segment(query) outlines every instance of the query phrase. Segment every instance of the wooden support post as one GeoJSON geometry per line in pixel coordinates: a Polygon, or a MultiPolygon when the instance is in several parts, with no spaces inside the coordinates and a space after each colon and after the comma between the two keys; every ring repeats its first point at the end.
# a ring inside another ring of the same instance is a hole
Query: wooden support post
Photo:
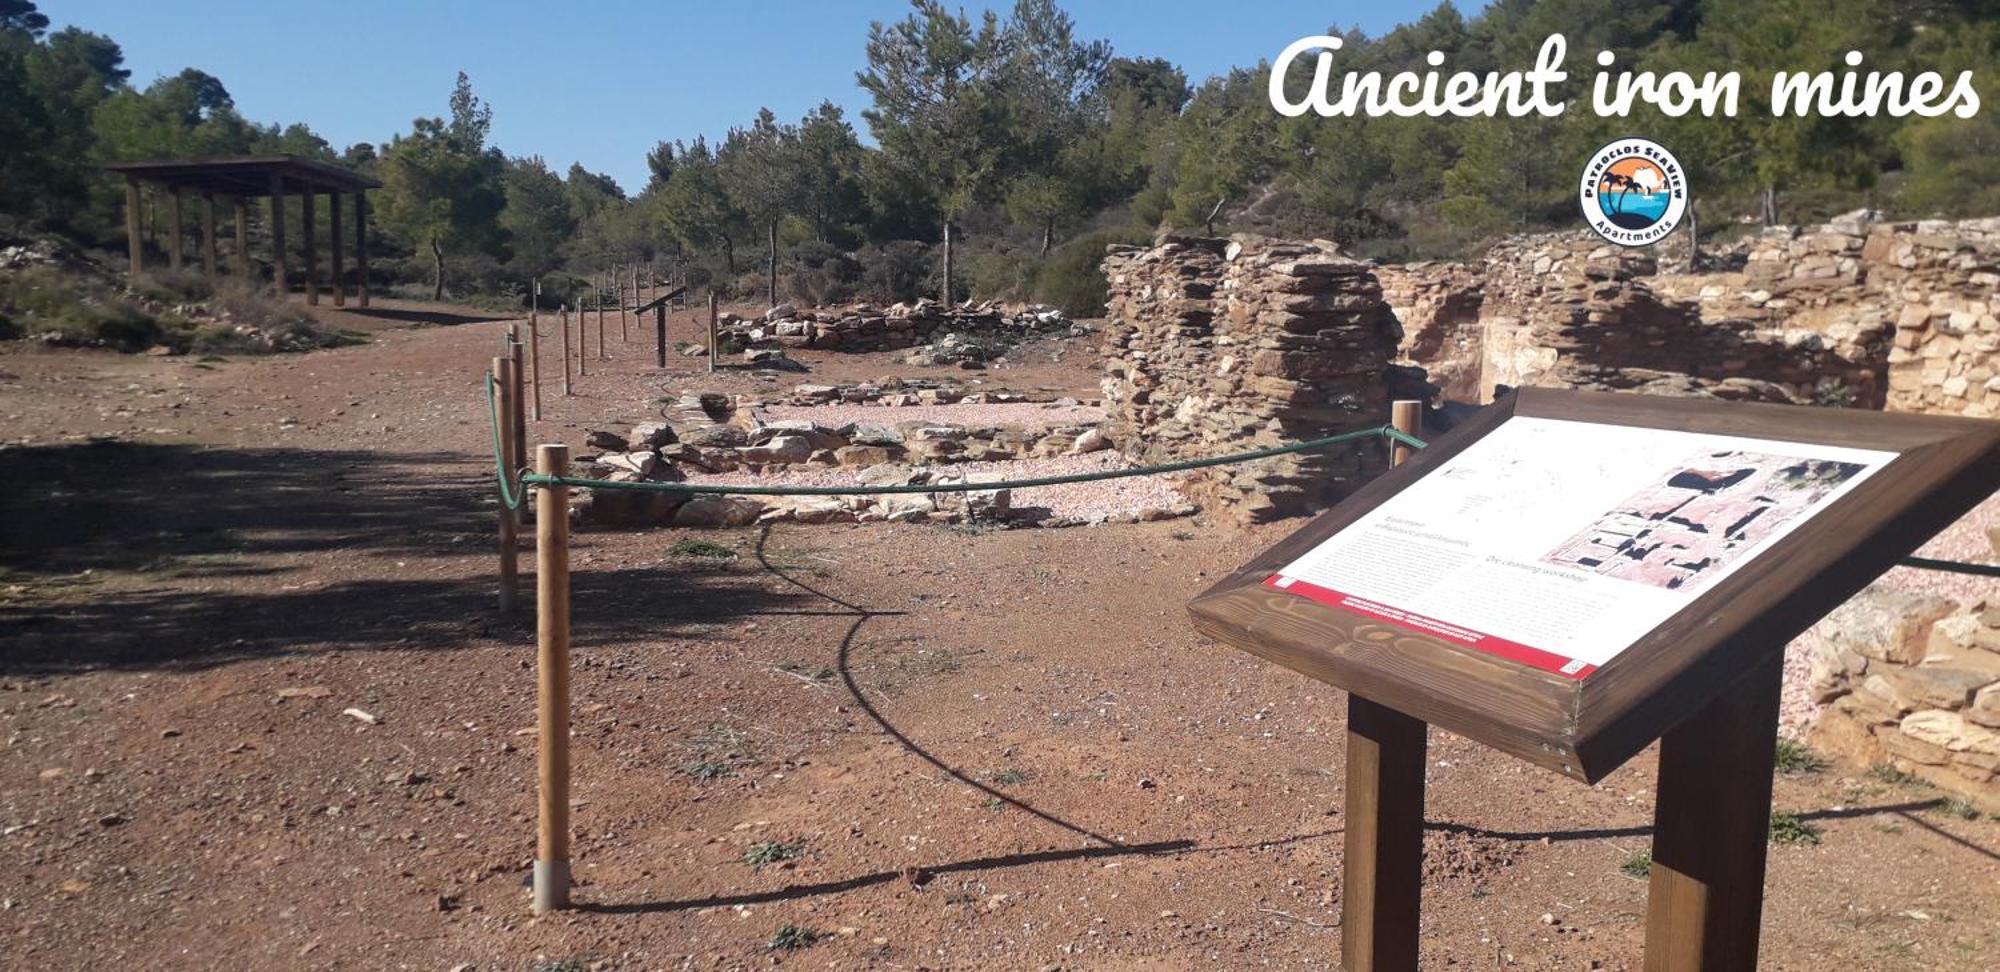
{"type": "MultiPolygon", "coordinates": [[[[1391,424],[1396,430],[1417,438],[1421,438],[1422,420],[1424,402],[1416,400],[1398,400],[1392,403],[1391,424]]],[[[1399,466],[1414,455],[1414,448],[1401,442],[1392,442],[1391,458],[1392,466],[1399,466]]]]}
{"type": "Polygon", "coordinates": [[[202,197],[203,206],[202,217],[203,242],[202,247],[202,261],[204,277],[212,285],[216,279],[217,269],[216,224],[216,203],[213,193],[203,192],[202,197]]]}
{"type": "MultiPolygon", "coordinates": [[[[587,342],[588,332],[588,309],[580,305],[577,317],[577,374],[579,378],[587,376],[588,346],[587,342]]],[[[595,289],[595,282],[592,281],[593,296],[596,296],[595,289]]]]}
{"type": "Polygon", "coordinates": [[[370,306],[369,273],[367,239],[367,196],[365,190],[357,190],[354,194],[355,237],[358,305],[363,308],[370,306]]]}
{"type": "Polygon", "coordinates": [[[280,300],[284,299],[288,288],[286,260],[284,189],[282,177],[274,172],[269,178],[270,223],[273,277],[274,287],[280,300]]]}
{"type": "Polygon", "coordinates": [[[1421,874],[1426,726],[1423,722],[1350,693],[1348,719],[1342,899],[1342,963],[1347,972],[1413,972],[1417,969],[1421,874]]]}
{"type": "Polygon", "coordinates": [[[718,305],[716,296],[712,291],[708,296],[708,371],[712,374],[716,369],[719,352],[718,343],[718,305]]]}
{"type": "Polygon", "coordinates": [[[539,311],[538,307],[540,288],[539,278],[532,283],[531,312],[529,323],[529,356],[533,389],[532,408],[532,419],[538,422],[542,420],[542,372],[539,360],[539,311]]]}
{"type": "MultiPolygon", "coordinates": [[[[1421,721],[1350,693],[1347,739],[1345,846],[1342,893],[1342,963],[1347,972],[1387,972],[1417,969],[1427,725],[1421,721]]],[[[1422,402],[1397,400],[1392,407],[1392,426],[1415,437],[1421,434],[1422,402]]],[[[1395,443],[1391,464],[1401,464],[1411,453],[1410,447],[1395,443]]]]}
{"type": "MultiPolygon", "coordinates": [[[[533,870],[533,908],[538,913],[569,907],[570,871],[570,589],[567,487],[545,485],[537,493],[537,674],[539,810],[536,857],[533,870]]],[[[535,468],[544,476],[564,476],[568,470],[568,448],[564,444],[541,445],[535,468]]]]}
{"type": "Polygon", "coordinates": [[[329,231],[330,271],[334,306],[344,307],[346,302],[343,259],[343,213],[341,203],[341,193],[331,190],[328,194],[329,202],[329,231]]]}
{"type": "Polygon", "coordinates": [[[630,296],[625,291],[625,276],[615,263],[611,269],[613,297],[617,304],[618,318],[620,326],[621,342],[630,343],[630,324],[627,311],[630,296]]]}
{"type": "Polygon", "coordinates": [[[643,306],[642,293],[640,287],[639,264],[635,261],[630,268],[630,300],[635,326],[643,326],[643,319],[639,317],[639,308],[643,306]]]}
{"type": "MultiPolygon", "coordinates": [[[[512,613],[517,599],[518,577],[518,523],[515,512],[506,508],[503,502],[499,510],[499,610],[503,615],[512,613]]],[[[511,404],[508,400],[512,382],[510,355],[492,358],[492,374],[495,379],[494,421],[499,425],[499,458],[503,474],[511,481],[518,469],[513,462],[515,450],[512,440],[511,404]]]]}
{"type": "Polygon", "coordinates": [[[1745,972],[1756,969],[1772,794],[1778,712],[1782,679],[1782,652],[1773,652],[1712,702],[1662,737],[1659,759],[1654,836],[1644,957],[1646,972],[1745,972]]]}
{"type": "MultiPolygon", "coordinates": [[[[596,293],[597,302],[596,312],[596,330],[598,355],[601,360],[608,360],[609,358],[605,343],[606,328],[604,299],[606,290],[611,287],[599,287],[596,293]]],[[[602,272],[599,280],[609,285],[614,275],[609,272],[602,272]]],[[[615,302],[616,296],[614,292],[612,296],[615,302]]]]}
{"type": "Polygon", "coordinates": [[[300,197],[302,204],[301,228],[304,269],[304,282],[307,305],[317,306],[319,300],[316,229],[317,192],[311,184],[307,184],[300,197]]]}
{"type": "Polygon", "coordinates": [[[141,185],[135,177],[127,175],[125,189],[125,205],[126,229],[128,236],[128,282],[135,285],[144,268],[142,222],[142,211],[143,199],[141,185]]]}
{"type": "Polygon", "coordinates": [[[560,314],[562,337],[562,393],[566,398],[573,395],[571,380],[571,367],[570,312],[566,303],[561,306],[560,314]]]}
{"type": "Polygon", "coordinates": [[[667,315],[665,306],[663,302],[654,308],[655,314],[656,350],[656,365],[663,370],[666,366],[667,352],[667,315]]]}
{"type": "Polygon", "coordinates": [[[234,197],[234,216],[233,220],[235,237],[234,258],[236,262],[236,273],[247,288],[252,278],[254,262],[251,258],[248,243],[248,226],[250,206],[247,198],[241,195],[234,197]]]}
{"type": "Polygon", "coordinates": [[[170,200],[170,233],[168,242],[169,268],[175,272],[183,268],[183,240],[184,234],[183,211],[184,193],[181,187],[176,186],[171,189],[170,200]]]}

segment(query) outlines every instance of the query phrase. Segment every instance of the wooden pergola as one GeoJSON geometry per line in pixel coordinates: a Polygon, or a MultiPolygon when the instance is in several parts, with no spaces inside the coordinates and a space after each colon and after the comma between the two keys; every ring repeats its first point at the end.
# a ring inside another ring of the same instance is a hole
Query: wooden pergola
{"type": "Polygon", "coordinates": [[[343,258],[343,194],[353,195],[355,254],[358,274],[357,291],[360,306],[369,306],[366,190],[382,187],[380,182],[350,170],[324,162],[289,155],[222,156],[115,163],[103,167],[126,177],[126,220],[131,278],[135,279],[145,270],[141,226],[142,186],[149,184],[167,189],[170,201],[169,267],[178,270],[183,266],[183,211],[186,194],[198,193],[203,201],[201,262],[205,275],[212,280],[217,276],[216,212],[218,196],[233,199],[236,273],[248,282],[253,272],[248,246],[249,200],[260,197],[270,199],[273,283],[282,296],[287,278],[285,199],[288,194],[301,197],[306,302],[317,305],[319,296],[316,218],[316,196],[329,196],[331,272],[335,305],[346,304],[343,258]]]}

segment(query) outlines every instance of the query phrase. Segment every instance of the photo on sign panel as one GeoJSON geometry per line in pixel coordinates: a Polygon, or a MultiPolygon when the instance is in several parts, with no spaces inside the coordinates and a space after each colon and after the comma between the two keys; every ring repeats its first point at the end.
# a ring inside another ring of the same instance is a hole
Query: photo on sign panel
{"type": "Polygon", "coordinates": [[[1742,552],[1752,548],[1779,527],[1812,508],[1866,467],[1857,463],[1731,450],[1704,452],[1678,464],[1657,483],[1630,496],[1543,557],[1543,562],[1669,589],[1696,587],[1742,552]]]}

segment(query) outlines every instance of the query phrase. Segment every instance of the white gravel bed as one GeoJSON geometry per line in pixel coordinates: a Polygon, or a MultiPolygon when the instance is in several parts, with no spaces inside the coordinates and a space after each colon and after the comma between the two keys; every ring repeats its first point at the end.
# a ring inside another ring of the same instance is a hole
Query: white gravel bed
{"type": "Polygon", "coordinates": [[[809,420],[829,428],[837,428],[850,423],[866,422],[887,425],[913,420],[965,427],[990,427],[1016,425],[1031,428],[1046,428],[1070,425],[1094,425],[1104,420],[1106,414],[1101,407],[1082,405],[1057,405],[1050,403],[1006,403],[974,404],[957,403],[951,404],[898,406],[839,404],[810,406],[772,405],[759,408],[756,413],[766,421],[809,420]]]}
{"type": "MultiPolygon", "coordinates": [[[[1083,519],[1153,509],[1171,509],[1187,502],[1169,483],[1170,476],[1156,475],[1012,490],[1011,504],[1014,509],[1047,508],[1053,516],[1083,519]]],[[[995,473],[1011,479],[1073,474],[1134,467],[1124,456],[1109,450],[1085,454],[999,462],[974,462],[955,465],[969,473],[995,473]]]]}
{"type": "MultiPolygon", "coordinates": [[[[1049,516],[1086,521],[1147,510],[1172,509],[1186,502],[1160,475],[1012,490],[1011,501],[1013,509],[1046,509],[1049,516]]],[[[1105,470],[1131,468],[1132,464],[1113,451],[1102,451],[1088,454],[1006,461],[941,464],[930,467],[939,472],[992,473],[1011,479],[1044,477],[1105,470]]],[[[818,466],[789,466],[762,476],[740,471],[712,475],[688,470],[689,483],[773,486],[859,486],[854,469],[818,466]]]]}
{"type": "MultiPolygon", "coordinates": [[[[2000,494],[1995,494],[1935,536],[1914,554],[1919,557],[1991,565],[1997,562],[1986,530],[2000,521],[2000,494]]],[[[1964,609],[2000,599],[2000,579],[1905,567],[1893,568],[1873,583],[1886,587],[1928,593],[1954,600],[1964,609]]],[[[1812,634],[1807,633],[1787,646],[1780,714],[1781,735],[1800,737],[1825,708],[1814,701],[1809,670],[1812,634]]]]}

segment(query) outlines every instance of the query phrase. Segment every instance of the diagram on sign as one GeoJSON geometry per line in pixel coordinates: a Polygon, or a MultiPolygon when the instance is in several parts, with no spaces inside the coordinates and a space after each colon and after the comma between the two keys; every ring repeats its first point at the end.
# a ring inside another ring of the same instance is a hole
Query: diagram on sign
{"type": "Polygon", "coordinates": [[[1395,627],[1577,679],[1586,678],[1720,581],[1818,514],[1887,462],[1894,454],[1826,445],[1516,416],[1266,579],[1267,585],[1395,627]]]}
{"type": "Polygon", "coordinates": [[[1817,504],[1864,468],[1862,464],[1727,450],[1693,456],[1667,473],[1662,481],[1629,497],[1542,559],[1547,563],[1580,568],[1597,574],[1673,589],[1696,587],[1737,556],[1817,504]]]}

